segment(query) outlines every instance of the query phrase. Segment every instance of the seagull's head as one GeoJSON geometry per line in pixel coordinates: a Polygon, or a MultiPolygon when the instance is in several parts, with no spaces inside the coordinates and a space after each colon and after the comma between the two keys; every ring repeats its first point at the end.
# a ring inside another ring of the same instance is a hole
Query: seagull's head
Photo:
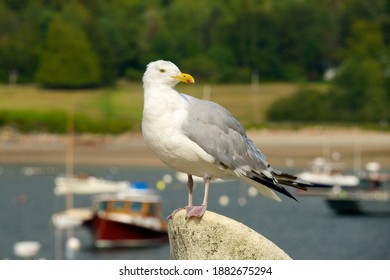
{"type": "Polygon", "coordinates": [[[144,86],[153,84],[156,85],[165,85],[173,87],[180,82],[184,82],[188,84],[190,83],[194,83],[195,81],[193,77],[190,74],[182,73],[176,65],[169,61],[160,60],[149,63],[143,77],[144,86]]]}

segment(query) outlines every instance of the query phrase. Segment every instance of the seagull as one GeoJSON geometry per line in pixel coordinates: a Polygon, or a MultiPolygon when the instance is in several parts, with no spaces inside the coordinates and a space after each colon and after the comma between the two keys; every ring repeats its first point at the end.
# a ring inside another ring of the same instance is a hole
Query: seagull
{"type": "MultiPolygon", "coordinates": [[[[273,169],[267,161],[266,157],[247,136],[244,128],[227,109],[213,102],[199,99],[178,92],[175,87],[180,81],[189,84],[196,82],[190,74],[182,73],[176,65],[170,61],[158,60],[148,64],[143,76],[144,104],[142,122],[142,133],[146,144],[163,163],[178,171],[188,174],[188,204],[185,208],[186,212],[186,218],[195,217],[202,217],[207,208],[210,183],[215,179],[238,179],[254,187],[264,196],[277,201],[281,201],[274,191],[276,191],[296,200],[283,186],[283,185],[305,190],[312,185],[292,175],[273,169]],[[193,175],[203,178],[205,186],[203,202],[200,206],[194,206],[192,196],[194,185],[193,175]]],[[[176,209],[168,218],[172,217],[181,209],[176,209]]]]}

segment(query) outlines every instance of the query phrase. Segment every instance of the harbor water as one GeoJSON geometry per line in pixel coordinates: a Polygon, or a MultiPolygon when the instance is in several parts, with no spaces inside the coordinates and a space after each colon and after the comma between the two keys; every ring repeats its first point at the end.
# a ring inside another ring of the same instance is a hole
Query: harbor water
{"type": "MultiPolygon", "coordinates": [[[[294,259],[310,260],[343,259],[390,259],[390,213],[380,213],[369,215],[337,215],[329,209],[323,199],[318,197],[298,197],[299,203],[281,195],[282,203],[274,202],[252,192],[248,186],[237,181],[211,184],[209,203],[209,210],[227,216],[248,226],[271,240],[294,259]]],[[[41,249],[35,258],[55,259],[58,254],[55,246],[58,236],[51,222],[52,214],[65,208],[65,198],[53,193],[55,177],[65,172],[63,166],[47,166],[37,165],[28,167],[17,165],[5,165],[0,167],[0,259],[19,259],[13,252],[14,243],[22,241],[38,241],[41,245],[41,249]]],[[[87,174],[103,178],[108,177],[123,180],[146,182],[152,188],[158,187],[157,191],[162,197],[164,218],[173,210],[185,206],[187,199],[187,188],[185,183],[176,180],[174,170],[165,168],[95,167],[75,166],[77,174],[87,174]]],[[[63,258],[86,259],[123,259],[127,260],[154,259],[169,259],[169,243],[156,247],[134,248],[118,248],[100,249],[94,248],[90,234],[85,228],[77,228],[73,234],[81,241],[81,249],[71,255],[63,250],[63,258]]],[[[86,207],[91,205],[91,196],[76,196],[75,206],[86,207]]],[[[200,203],[203,197],[203,184],[198,183],[194,193],[196,203],[200,203]]],[[[62,239],[62,248],[66,242],[62,239]]]]}

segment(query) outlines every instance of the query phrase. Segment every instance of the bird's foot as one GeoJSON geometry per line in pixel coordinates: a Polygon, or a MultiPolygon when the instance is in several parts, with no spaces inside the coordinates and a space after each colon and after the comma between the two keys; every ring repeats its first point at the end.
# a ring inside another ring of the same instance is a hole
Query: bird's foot
{"type": "Polygon", "coordinates": [[[167,218],[168,219],[172,219],[176,214],[178,212],[186,208],[177,208],[179,209],[175,209],[167,218]]]}
{"type": "Polygon", "coordinates": [[[186,219],[193,217],[196,217],[201,218],[204,214],[207,208],[205,205],[200,205],[202,206],[187,206],[184,208],[179,208],[174,210],[167,218],[167,219],[171,219],[180,211],[184,209],[186,210],[186,219]]]}
{"type": "Polygon", "coordinates": [[[200,205],[202,206],[187,206],[185,207],[186,211],[186,219],[193,217],[197,217],[201,218],[204,214],[207,208],[205,205],[200,205]]]}

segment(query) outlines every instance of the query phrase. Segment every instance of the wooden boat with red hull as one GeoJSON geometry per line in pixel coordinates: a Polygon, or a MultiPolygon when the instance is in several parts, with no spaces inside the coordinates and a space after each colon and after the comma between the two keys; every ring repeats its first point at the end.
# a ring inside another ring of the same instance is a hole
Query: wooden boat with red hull
{"type": "Polygon", "coordinates": [[[169,241],[166,232],[155,231],[135,226],[114,222],[108,220],[96,218],[90,222],[94,232],[95,238],[95,246],[100,248],[109,247],[123,246],[134,247],[138,247],[156,245],[169,241]]]}
{"type": "Polygon", "coordinates": [[[161,209],[160,196],[154,194],[151,190],[143,189],[132,189],[127,191],[113,194],[103,194],[95,196],[92,209],[93,213],[93,218],[85,223],[92,231],[95,241],[95,246],[100,247],[129,246],[134,247],[156,245],[168,241],[167,224],[161,217],[161,209]]]}
{"type": "Polygon", "coordinates": [[[59,195],[78,194],[82,195],[91,194],[93,202],[91,207],[85,208],[70,208],[60,212],[54,213],[52,218],[54,226],[60,230],[67,229],[71,229],[83,225],[88,227],[91,231],[94,241],[95,247],[108,247],[129,246],[133,247],[142,246],[150,246],[160,244],[168,241],[167,226],[167,222],[161,218],[161,198],[154,190],[148,189],[146,184],[142,182],[133,183],[118,181],[111,181],[93,177],[85,179],[74,178],[56,180],[55,194],[59,195]]]}

